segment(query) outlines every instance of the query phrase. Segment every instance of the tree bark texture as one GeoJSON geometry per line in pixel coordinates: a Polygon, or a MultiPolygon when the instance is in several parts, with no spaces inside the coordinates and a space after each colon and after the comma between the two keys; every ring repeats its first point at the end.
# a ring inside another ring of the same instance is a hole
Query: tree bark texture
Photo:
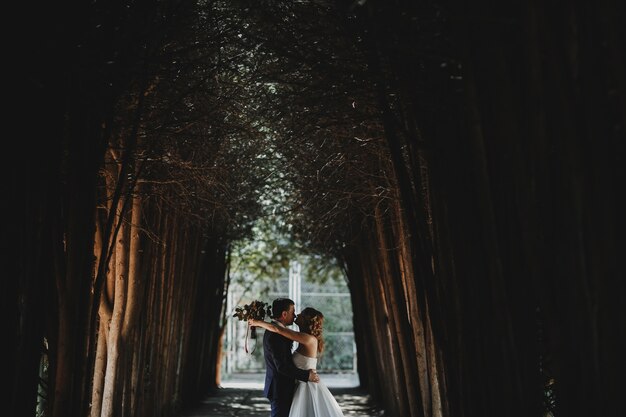
{"type": "MultiPolygon", "coordinates": [[[[624,116],[623,74],[614,71],[623,66],[623,45],[614,35],[625,31],[613,19],[623,15],[623,6],[610,1],[592,5],[580,1],[561,6],[536,2],[515,4],[512,9],[484,4],[447,3],[447,20],[440,25],[441,33],[452,35],[429,40],[440,54],[434,57],[417,49],[411,31],[420,17],[434,10],[398,1],[396,9],[367,2],[368,38],[372,74],[381,93],[379,97],[401,208],[390,223],[400,225],[390,244],[368,249],[366,244],[345,252],[352,289],[371,275],[354,266],[356,256],[376,262],[378,273],[399,281],[413,281],[416,310],[392,308],[387,295],[391,281],[368,299],[369,308],[396,312],[399,316],[424,317],[422,325],[411,324],[414,332],[428,331],[426,346],[415,340],[419,352],[405,367],[419,364],[420,355],[430,351],[430,374],[437,379],[413,391],[423,399],[436,387],[443,401],[431,410],[426,403],[416,415],[538,415],[546,410],[545,394],[556,393],[555,415],[621,415],[624,409],[614,392],[624,361],[614,348],[624,345],[624,323],[617,319],[625,291],[617,254],[623,246],[624,225],[613,190],[624,187],[624,116]],[[413,269],[406,279],[389,267],[389,247],[400,250],[403,229],[412,250],[401,252],[413,269]],[[432,79],[430,86],[420,84],[419,70],[431,66],[451,67],[448,78],[432,79]],[[419,100],[430,87],[440,91],[431,104],[419,100]],[[390,106],[389,93],[400,97],[390,106]],[[448,113],[432,111],[437,106],[448,109],[448,113]],[[432,264],[431,273],[426,268],[428,258],[432,264]]],[[[360,316],[355,308],[355,331],[367,333],[370,339],[389,337],[374,317],[360,316]]],[[[387,382],[385,386],[411,386],[404,375],[377,366],[374,378],[401,378],[400,384],[387,382]]],[[[389,392],[382,397],[388,409],[400,412],[389,392]]],[[[356,336],[360,354],[364,350],[362,336],[356,336]]],[[[390,349],[375,342],[376,349],[390,349]]]]}

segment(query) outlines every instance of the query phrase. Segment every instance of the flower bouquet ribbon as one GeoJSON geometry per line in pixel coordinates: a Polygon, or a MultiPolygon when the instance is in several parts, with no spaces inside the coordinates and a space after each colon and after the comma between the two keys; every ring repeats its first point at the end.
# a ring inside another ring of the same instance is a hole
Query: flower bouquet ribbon
{"type": "MultiPolygon", "coordinates": [[[[264,320],[265,316],[271,316],[271,307],[265,302],[254,300],[250,304],[246,304],[242,307],[236,307],[233,317],[237,317],[241,321],[248,321],[249,319],[264,320]]],[[[254,350],[250,351],[248,347],[248,338],[253,339],[257,339],[256,327],[252,326],[247,326],[244,343],[244,348],[246,353],[252,353],[256,348],[256,342],[254,350]]]]}

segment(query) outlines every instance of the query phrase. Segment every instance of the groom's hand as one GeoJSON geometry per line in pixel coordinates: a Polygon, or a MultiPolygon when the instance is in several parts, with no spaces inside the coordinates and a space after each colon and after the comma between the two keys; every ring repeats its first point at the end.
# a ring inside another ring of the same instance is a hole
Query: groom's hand
{"type": "Polygon", "coordinates": [[[312,369],[310,370],[309,371],[309,377],[308,379],[311,383],[312,382],[318,383],[320,379],[316,371],[317,370],[312,369]]]}

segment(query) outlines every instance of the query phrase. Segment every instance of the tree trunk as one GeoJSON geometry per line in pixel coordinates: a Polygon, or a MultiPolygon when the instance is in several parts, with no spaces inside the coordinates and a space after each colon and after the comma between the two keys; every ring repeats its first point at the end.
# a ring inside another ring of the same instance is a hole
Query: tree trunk
{"type": "Polygon", "coordinates": [[[127,224],[123,219],[123,214],[120,209],[118,213],[121,222],[120,231],[116,241],[115,249],[116,257],[114,299],[112,315],[109,327],[107,346],[107,362],[103,395],[102,410],[101,417],[111,417],[115,415],[116,408],[120,405],[116,403],[118,383],[120,378],[118,374],[120,354],[123,342],[121,335],[126,304],[126,297],[128,282],[128,261],[127,232],[128,228],[127,224]]]}

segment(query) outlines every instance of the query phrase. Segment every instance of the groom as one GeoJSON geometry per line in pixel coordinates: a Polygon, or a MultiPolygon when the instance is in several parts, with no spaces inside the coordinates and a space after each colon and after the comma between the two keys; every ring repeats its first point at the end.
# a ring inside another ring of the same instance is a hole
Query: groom
{"type": "MultiPolygon", "coordinates": [[[[319,382],[319,378],[315,371],[298,369],[292,362],[292,341],[274,332],[265,331],[263,342],[266,371],[264,391],[265,396],[271,401],[271,417],[288,417],[296,384],[296,379],[303,381],[319,382]]],[[[295,306],[293,301],[287,298],[278,298],[273,301],[272,305],[273,323],[278,326],[289,326],[293,324],[295,317],[295,306]]]]}

